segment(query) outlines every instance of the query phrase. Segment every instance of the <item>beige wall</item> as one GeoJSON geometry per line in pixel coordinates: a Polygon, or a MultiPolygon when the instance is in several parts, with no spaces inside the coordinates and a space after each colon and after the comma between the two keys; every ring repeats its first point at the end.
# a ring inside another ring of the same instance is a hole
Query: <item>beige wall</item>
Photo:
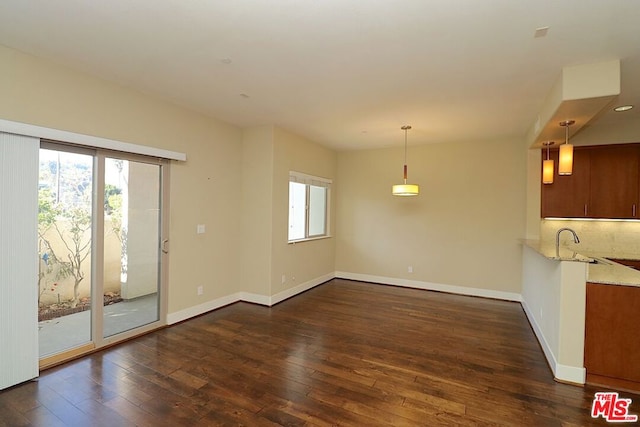
{"type": "Polygon", "coordinates": [[[527,191],[526,210],[527,214],[526,229],[526,239],[540,239],[540,224],[541,202],[541,181],[542,177],[541,170],[541,165],[542,157],[541,150],[536,150],[529,149],[527,152],[527,191]]]}
{"type": "Polygon", "coordinates": [[[400,183],[402,176],[403,152],[401,148],[346,152],[339,154],[338,163],[336,270],[347,272],[441,284],[519,293],[521,278],[521,251],[517,240],[525,233],[526,161],[522,141],[472,142],[424,145],[409,148],[409,182],[420,184],[420,195],[412,199],[391,196],[391,185],[400,183]],[[414,273],[408,273],[408,265],[413,267],[414,273]]]}
{"type": "Polygon", "coordinates": [[[516,240],[525,233],[526,160],[522,151],[523,141],[471,142],[426,145],[409,149],[410,181],[420,183],[422,193],[417,199],[400,199],[390,196],[390,187],[401,178],[402,148],[337,153],[272,125],[243,131],[235,127],[114,84],[0,46],[0,118],[187,153],[187,162],[171,162],[171,213],[169,299],[168,313],[176,312],[242,291],[271,296],[337,270],[421,281],[513,292],[520,292],[520,252],[516,240]],[[332,238],[290,245],[287,241],[288,172],[292,170],[334,179],[332,194],[332,238]],[[196,235],[196,224],[205,224],[207,233],[196,235]],[[204,296],[196,296],[197,286],[204,286],[204,296]],[[407,273],[407,265],[414,266],[414,274],[407,273]]]}
{"type": "MultiPolygon", "coordinates": [[[[337,156],[335,152],[277,127],[274,130],[273,200],[273,235],[271,249],[272,257],[271,280],[271,296],[334,272],[335,268],[335,237],[292,244],[288,244],[288,200],[289,170],[326,178],[336,181],[337,156]],[[286,281],[282,284],[282,275],[286,275],[286,281]]],[[[332,211],[330,217],[335,219],[335,186],[331,193],[330,207],[332,211]]],[[[331,225],[330,232],[334,236],[334,221],[331,225]]]]}
{"type": "Polygon", "coordinates": [[[273,214],[272,202],[273,198],[273,126],[263,126],[244,130],[243,134],[242,167],[242,263],[241,267],[243,290],[260,295],[270,295],[272,222],[273,214]]]}
{"type": "Polygon", "coordinates": [[[187,162],[173,162],[171,169],[171,212],[169,296],[168,313],[184,309],[214,298],[225,296],[238,291],[241,217],[238,213],[243,199],[239,193],[242,152],[241,132],[238,128],[155,99],[123,87],[70,70],[61,65],[32,57],[0,46],[0,118],[182,152],[187,154],[187,162]],[[196,224],[205,224],[207,232],[200,235],[196,234],[196,224]],[[198,285],[204,286],[204,295],[200,297],[195,293],[198,285]]]}
{"type": "Polygon", "coordinates": [[[171,162],[170,252],[168,313],[177,312],[243,291],[269,296],[334,271],[335,245],[333,238],[294,245],[287,245],[288,171],[293,170],[335,179],[336,152],[272,126],[243,130],[128,89],[4,47],[0,47],[0,118],[187,153],[187,162],[171,162]],[[206,225],[206,234],[196,234],[197,223],[206,225]],[[205,295],[197,296],[197,286],[203,286],[205,295]],[[286,284],[281,283],[282,274],[287,276],[286,284]]]}
{"type": "MultiPolygon", "coordinates": [[[[262,126],[243,130],[242,188],[243,198],[242,216],[243,230],[242,274],[244,291],[269,297],[315,280],[326,275],[332,275],[335,270],[335,242],[333,238],[288,244],[288,199],[289,171],[296,171],[335,180],[336,166],[336,153],[331,150],[274,126],[262,126]]],[[[336,203],[330,202],[330,207],[336,203]]]]}

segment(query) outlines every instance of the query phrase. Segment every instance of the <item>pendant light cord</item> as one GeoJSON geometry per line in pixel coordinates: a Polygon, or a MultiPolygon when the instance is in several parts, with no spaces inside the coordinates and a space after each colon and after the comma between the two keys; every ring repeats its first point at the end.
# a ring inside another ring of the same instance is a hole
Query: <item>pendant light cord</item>
{"type": "Polygon", "coordinates": [[[565,145],[568,144],[569,134],[569,126],[573,125],[575,122],[575,120],[566,120],[559,123],[561,127],[562,126],[565,127],[565,145]]]}
{"type": "Polygon", "coordinates": [[[408,129],[405,125],[404,129],[405,135],[405,141],[404,163],[406,166],[407,162],[407,133],[408,129]]]}
{"type": "Polygon", "coordinates": [[[407,131],[411,129],[411,125],[405,125],[400,128],[405,131],[405,137],[404,158],[404,175],[403,173],[404,179],[404,184],[406,184],[407,180],[408,173],[407,162],[407,131]]]}

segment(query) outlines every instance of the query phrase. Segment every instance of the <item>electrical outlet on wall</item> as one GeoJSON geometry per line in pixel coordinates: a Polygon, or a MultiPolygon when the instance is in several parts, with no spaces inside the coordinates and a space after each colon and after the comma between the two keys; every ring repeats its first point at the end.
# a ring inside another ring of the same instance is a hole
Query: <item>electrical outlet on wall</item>
{"type": "Polygon", "coordinates": [[[203,286],[198,286],[197,289],[197,295],[201,296],[202,294],[203,296],[203,286]]]}
{"type": "Polygon", "coordinates": [[[286,275],[283,274],[281,277],[281,283],[284,284],[286,283],[286,275]]]}
{"type": "Polygon", "coordinates": [[[408,266],[408,270],[407,268],[408,273],[413,273],[413,266],[408,266]]]}

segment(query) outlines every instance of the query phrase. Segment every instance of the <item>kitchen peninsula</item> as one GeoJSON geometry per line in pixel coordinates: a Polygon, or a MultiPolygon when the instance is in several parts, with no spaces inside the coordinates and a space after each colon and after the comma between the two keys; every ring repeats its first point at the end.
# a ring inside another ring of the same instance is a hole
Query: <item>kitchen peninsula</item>
{"type": "Polygon", "coordinates": [[[560,381],[581,384],[587,382],[640,391],[640,331],[631,325],[637,325],[640,320],[640,271],[627,265],[635,265],[612,254],[581,250],[579,244],[568,246],[556,246],[555,242],[532,240],[523,240],[523,281],[522,304],[556,379],[560,381]]]}

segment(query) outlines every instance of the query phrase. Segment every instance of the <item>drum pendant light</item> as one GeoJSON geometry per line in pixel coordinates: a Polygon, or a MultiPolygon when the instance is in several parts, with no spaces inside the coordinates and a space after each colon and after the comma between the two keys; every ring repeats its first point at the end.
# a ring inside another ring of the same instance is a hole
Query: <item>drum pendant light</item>
{"type": "Polygon", "coordinates": [[[415,184],[407,184],[407,177],[408,173],[407,162],[407,131],[411,129],[411,126],[405,125],[400,128],[405,132],[404,160],[404,175],[403,184],[393,185],[392,190],[392,194],[395,196],[417,196],[419,193],[419,186],[415,184]]]}
{"type": "Polygon", "coordinates": [[[576,122],[573,120],[565,120],[567,121],[560,122],[559,125],[565,127],[565,144],[560,145],[559,156],[559,160],[558,175],[571,175],[573,167],[573,145],[569,144],[569,126],[573,125],[576,122]]]}
{"type": "Polygon", "coordinates": [[[549,147],[554,144],[554,141],[549,141],[542,143],[546,148],[546,158],[543,162],[542,177],[542,184],[552,184],[554,177],[554,160],[549,158],[549,147]]]}

